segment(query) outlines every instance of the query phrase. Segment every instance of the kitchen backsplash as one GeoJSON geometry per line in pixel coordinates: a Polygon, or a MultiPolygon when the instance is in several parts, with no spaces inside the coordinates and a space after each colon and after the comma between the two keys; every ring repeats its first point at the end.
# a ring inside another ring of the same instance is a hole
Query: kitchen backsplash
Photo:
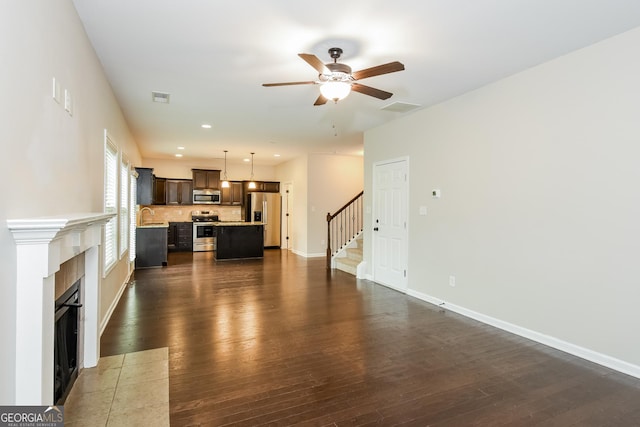
{"type": "Polygon", "coordinates": [[[143,223],[158,222],[180,222],[191,221],[191,212],[196,210],[199,211],[210,211],[219,216],[219,220],[224,221],[241,221],[241,216],[242,207],[238,206],[205,205],[173,206],[154,205],[148,206],[153,212],[153,216],[146,208],[141,219],[139,210],[138,212],[138,221],[143,223]]]}

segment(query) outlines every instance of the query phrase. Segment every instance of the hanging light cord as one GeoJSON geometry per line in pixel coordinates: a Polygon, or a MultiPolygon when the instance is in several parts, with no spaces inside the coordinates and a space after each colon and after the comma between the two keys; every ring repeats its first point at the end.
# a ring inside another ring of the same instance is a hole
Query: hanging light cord
{"type": "Polygon", "coordinates": [[[228,181],[227,176],[227,151],[229,150],[224,150],[225,155],[224,166],[225,167],[224,172],[224,181],[228,181]]]}
{"type": "Polygon", "coordinates": [[[251,181],[253,181],[254,173],[254,152],[252,152],[251,155],[252,155],[251,162],[251,181]]]}

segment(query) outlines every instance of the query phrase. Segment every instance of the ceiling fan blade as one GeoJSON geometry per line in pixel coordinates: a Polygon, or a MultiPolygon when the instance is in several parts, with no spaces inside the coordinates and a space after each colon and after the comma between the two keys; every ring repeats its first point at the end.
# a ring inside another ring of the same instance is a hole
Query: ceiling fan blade
{"type": "Polygon", "coordinates": [[[318,98],[316,100],[314,104],[314,106],[317,106],[326,104],[328,101],[327,97],[326,99],[321,93],[318,98]]]}
{"type": "Polygon", "coordinates": [[[352,83],[352,90],[357,92],[384,100],[389,98],[394,94],[381,90],[371,87],[367,86],[357,83],[352,83]]]}
{"type": "Polygon", "coordinates": [[[293,82],[273,83],[266,83],[261,86],[268,87],[280,86],[297,85],[316,84],[316,82],[314,81],[302,81],[298,82],[293,82]]]}
{"type": "Polygon", "coordinates": [[[397,61],[389,63],[369,68],[357,71],[352,73],[352,77],[356,80],[358,80],[375,76],[401,71],[405,69],[404,65],[397,61]]]}
{"type": "Polygon", "coordinates": [[[330,71],[326,68],[324,63],[315,55],[311,54],[300,53],[299,56],[301,58],[318,71],[319,75],[320,74],[330,73],[330,71]]]}

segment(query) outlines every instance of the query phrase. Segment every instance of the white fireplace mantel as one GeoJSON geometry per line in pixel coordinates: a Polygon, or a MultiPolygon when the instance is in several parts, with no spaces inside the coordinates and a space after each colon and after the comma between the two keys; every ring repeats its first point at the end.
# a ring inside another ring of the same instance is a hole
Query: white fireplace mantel
{"type": "Polygon", "coordinates": [[[100,261],[99,252],[102,236],[102,225],[112,218],[115,214],[95,213],[82,213],[62,216],[6,220],[16,243],[17,267],[16,300],[16,328],[15,405],[53,405],[54,374],[55,274],[60,268],[61,264],[85,251],[84,315],[81,321],[84,332],[82,352],[85,367],[95,366],[99,358],[100,261]]]}

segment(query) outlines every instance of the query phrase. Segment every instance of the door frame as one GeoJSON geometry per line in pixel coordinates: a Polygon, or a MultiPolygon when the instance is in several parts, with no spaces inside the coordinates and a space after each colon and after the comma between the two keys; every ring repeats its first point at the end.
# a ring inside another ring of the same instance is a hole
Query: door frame
{"type": "Polygon", "coordinates": [[[409,289],[408,284],[409,275],[408,254],[408,247],[409,249],[408,239],[410,227],[409,217],[410,195],[410,159],[408,155],[400,157],[373,162],[372,167],[372,197],[371,230],[371,254],[372,265],[371,272],[373,281],[382,285],[407,294],[409,289]],[[376,281],[377,257],[376,251],[375,236],[373,229],[375,226],[377,185],[376,182],[376,169],[381,166],[393,163],[400,163],[402,161],[405,165],[406,179],[405,192],[405,205],[406,219],[405,237],[403,242],[405,258],[404,260],[405,270],[403,281],[398,287],[393,285],[376,281]]]}
{"type": "Polygon", "coordinates": [[[281,201],[282,205],[281,210],[281,249],[293,250],[292,237],[292,216],[291,212],[293,192],[293,182],[286,182],[281,184],[281,201]]]}

